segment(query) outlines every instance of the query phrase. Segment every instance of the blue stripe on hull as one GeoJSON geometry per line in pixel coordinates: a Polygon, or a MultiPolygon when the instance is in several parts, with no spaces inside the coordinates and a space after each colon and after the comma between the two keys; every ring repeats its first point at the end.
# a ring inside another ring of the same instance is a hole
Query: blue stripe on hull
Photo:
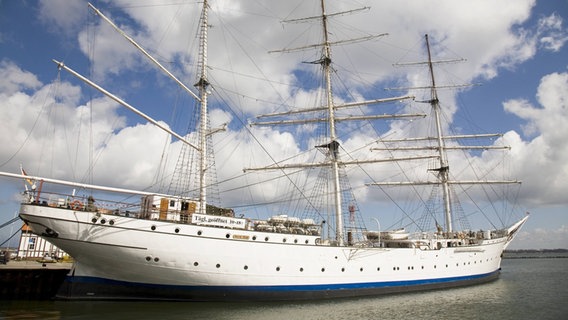
{"type": "Polygon", "coordinates": [[[178,286],[145,284],[117,281],[99,278],[71,276],[66,279],[56,298],[74,300],[86,300],[90,299],[103,300],[115,299],[134,300],[183,300],[206,301],[264,301],[287,300],[304,300],[349,297],[365,296],[437,289],[479,284],[497,279],[499,275],[499,270],[491,273],[468,276],[420,280],[361,283],[328,284],[320,285],[250,286],[178,286]]]}

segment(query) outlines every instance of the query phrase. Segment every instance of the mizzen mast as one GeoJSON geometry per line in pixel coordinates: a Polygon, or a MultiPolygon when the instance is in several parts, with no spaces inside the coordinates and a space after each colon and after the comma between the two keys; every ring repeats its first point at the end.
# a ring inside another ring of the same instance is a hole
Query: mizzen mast
{"type": "Polygon", "coordinates": [[[404,63],[398,63],[394,66],[403,66],[424,65],[428,66],[430,78],[430,85],[417,87],[401,88],[391,88],[387,90],[430,89],[430,99],[425,101],[416,101],[430,104],[434,115],[435,127],[435,132],[433,136],[413,138],[391,139],[382,139],[381,142],[386,144],[395,143],[422,142],[434,141],[432,145],[405,146],[378,148],[378,147],[371,148],[371,150],[405,151],[418,150],[427,150],[436,151],[438,160],[438,168],[428,169],[436,173],[437,180],[433,181],[429,180],[421,181],[389,181],[368,183],[367,185],[382,186],[404,186],[437,185],[442,187],[442,193],[443,211],[446,230],[449,234],[453,231],[452,220],[452,194],[450,191],[450,186],[455,185],[479,185],[502,184],[520,184],[518,180],[450,180],[449,163],[447,153],[448,150],[483,150],[510,149],[510,146],[482,145],[454,145],[446,146],[446,141],[451,140],[479,138],[485,138],[502,137],[502,134],[477,134],[445,135],[443,131],[443,127],[441,123],[441,108],[439,102],[437,90],[441,88],[452,88],[469,86],[470,85],[446,86],[437,86],[434,74],[434,64],[459,62],[465,59],[439,60],[433,62],[431,53],[428,35],[425,35],[425,39],[428,58],[427,61],[404,63]]]}
{"type": "Polygon", "coordinates": [[[446,227],[446,232],[452,232],[452,215],[450,201],[450,193],[448,181],[449,179],[449,167],[445,150],[445,142],[444,142],[440,116],[440,107],[437,92],[430,47],[428,37],[426,33],[425,38],[428,57],[428,65],[431,81],[431,96],[430,103],[434,113],[436,132],[436,138],[438,146],[439,160],[439,168],[433,169],[433,171],[437,171],[442,188],[446,227]]]}

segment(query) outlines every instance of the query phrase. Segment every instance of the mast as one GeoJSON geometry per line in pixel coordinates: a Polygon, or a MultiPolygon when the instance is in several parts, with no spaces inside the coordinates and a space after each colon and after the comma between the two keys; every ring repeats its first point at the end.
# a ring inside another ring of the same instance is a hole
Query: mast
{"type": "MultiPolygon", "coordinates": [[[[279,52],[292,52],[316,48],[321,48],[322,52],[320,59],[309,63],[321,65],[325,83],[323,87],[325,100],[321,107],[311,108],[301,108],[285,112],[272,113],[258,116],[259,121],[254,122],[249,125],[269,126],[282,125],[293,125],[309,123],[326,123],[328,131],[328,140],[323,144],[315,147],[327,149],[328,156],[325,162],[312,164],[276,164],[261,168],[246,168],[245,171],[254,170],[279,170],[297,168],[329,167],[332,173],[330,194],[333,194],[332,204],[334,208],[336,234],[335,239],[338,246],[345,246],[343,217],[342,210],[342,193],[340,181],[340,166],[347,165],[359,165],[365,163],[376,163],[381,162],[385,160],[352,161],[341,161],[339,154],[339,145],[336,129],[336,123],[343,121],[356,121],[384,119],[392,119],[412,117],[424,117],[424,114],[378,115],[362,115],[358,116],[352,115],[340,117],[336,117],[335,111],[339,109],[347,109],[365,105],[374,105],[382,103],[415,98],[409,95],[392,98],[352,102],[335,105],[333,99],[333,93],[331,77],[332,68],[331,49],[332,45],[364,41],[387,35],[385,33],[332,42],[329,38],[328,18],[370,9],[368,7],[352,10],[327,14],[324,0],[320,0],[321,13],[315,16],[283,21],[289,23],[297,23],[315,20],[321,21],[323,37],[323,42],[294,48],[269,51],[270,53],[279,52]],[[307,114],[315,112],[325,112],[327,116],[320,118],[311,115],[306,118],[284,120],[279,117],[294,115],[307,114]],[[264,120],[273,117],[280,118],[272,121],[264,120]]],[[[418,159],[418,157],[408,157],[403,160],[411,160],[418,159]]],[[[393,161],[400,160],[393,158],[386,161],[393,161]]]]}
{"type": "Polygon", "coordinates": [[[431,136],[411,138],[385,139],[379,140],[386,146],[370,148],[372,150],[387,151],[395,153],[419,150],[424,151],[435,151],[439,167],[427,170],[436,172],[436,179],[432,179],[409,181],[387,181],[367,183],[368,186],[419,186],[434,185],[442,187],[443,213],[447,232],[453,232],[451,200],[450,185],[489,185],[512,184],[520,184],[521,182],[517,180],[450,180],[447,151],[458,150],[497,150],[510,149],[510,146],[502,145],[467,145],[453,144],[446,147],[446,141],[453,140],[485,138],[502,137],[503,135],[499,133],[444,135],[441,123],[441,111],[437,91],[442,88],[466,87],[471,85],[462,85],[440,86],[436,84],[434,73],[434,64],[452,63],[466,60],[464,59],[438,60],[432,60],[428,35],[425,35],[426,48],[428,57],[427,61],[401,63],[393,64],[397,66],[409,66],[424,65],[428,67],[430,78],[430,84],[426,86],[395,88],[386,89],[390,90],[430,89],[430,100],[416,102],[430,104],[434,115],[436,133],[431,136]],[[433,142],[425,145],[412,145],[413,142],[433,142]],[[395,142],[399,146],[390,146],[395,142]],[[408,147],[405,143],[411,143],[408,147]]]}
{"type": "Polygon", "coordinates": [[[200,48],[198,65],[199,67],[199,77],[198,81],[194,86],[198,88],[200,96],[200,116],[199,139],[200,158],[199,167],[199,214],[206,214],[207,196],[206,176],[207,166],[207,144],[208,110],[207,99],[208,95],[207,90],[209,83],[207,77],[207,58],[208,48],[207,44],[208,20],[208,1],[204,0],[200,22],[200,48]]]}
{"type": "Polygon", "coordinates": [[[323,68],[325,80],[326,99],[327,101],[329,133],[330,143],[327,145],[329,150],[332,171],[336,225],[336,239],[339,246],[344,246],[344,241],[343,237],[342,202],[339,177],[339,142],[338,144],[335,128],[335,115],[333,101],[333,96],[331,82],[331,49],[328,35],[327,22],[327,17],[325,7],[325,0],[321,0],[322,20],[322,24],[324,40],[323,47],[323,55],[321,62],[323,68]]]}
{"type": "Polygon", "coordinates": [[[440,108],[437,93],[429,42],[427,33],[425,37],[428,57],[428,66],[431,79],[431,98],[430,103],[434,112],[436,131],[436,138],[438,146],[439,160],[439,168],[433,170],[438,172],[438,176],[443,192],[443,197],[446,226],[446,232],[452,232],[452,215],[450,202],[449,179],[449,167],[445,150],[445,144],[442,131],[440,116],[440,108]]]}
{"type": "MultiPolygon", "coordinates": [[[[206,214],[206,201],[207,197],[206,182],[206,173],[208,165],[207,160],[207,136],[215,132],[208,132],[208,123],[207,92],[209,84],[207,77],[207,42],[208,20],[208,1],[204,0],[200,22],[200,36],[198,68],[199,78],[195,86],[199,91],[199,97],[154,58],[143,48],[108,18],[99,10],[89,3],[89,7],[93,10],[116,30],[120,34],[138,49],[164,72],[193,97],[200,102],[200,114],[199,141],[198,146],[195,146],[175,133],[168,132],[192,147],[198,151],[200,155],[199,168],[199,213],[206,214]]],[[[62,63],[58,63],[61,67],[65,68],[62,63]]],[[[118,102],[124,105],[121,101],[116,101],[118,102]]],[[[113,96],[110,97],[116,100],[113,96]]],[[[163,126],[157,125],[161,128],[163,126]]]]}

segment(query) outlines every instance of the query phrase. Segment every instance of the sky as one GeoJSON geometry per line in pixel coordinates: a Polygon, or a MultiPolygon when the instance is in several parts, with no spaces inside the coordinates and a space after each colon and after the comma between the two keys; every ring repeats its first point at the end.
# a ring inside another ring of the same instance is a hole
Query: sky
{"type": "MultiPolygon", "coordinates": [[[[464,58],[463,62],[440,65],[438,82],[450,85],[475,84],[459,90],[441,92],[440,97],[449,101],[443,105],[454,128],[466,130],[466,120],[476,124],[472,127],[487,133],[500,132],[511,151],[510,172],[523,183],[517,196],[521,213],[529,210],[531,217],[511,247],[534,249],[568,248],[568,100],[568,1],[509,0],[496,3],[490,0],[467,1],[444,0],[329,1],[328,13],[363,7],[370,8],[330,19],[332,41],[389,33],[364,43],[335,46],[333,56],[335,72],[345,74],[335,88],[349,87],[351,93],[338,95],[336,102],[397,96],[405,93],[383,90],[389,88],[423,84],[425,74],[392,65],[423,59],[424,33],[430,36],[434,55],[443,59],[464,58]]],[[[0,0],[0,166],[0,171],[18,173],[22,164],[29,174],[133,189],[150,185],[155,181],[165,145],[171,154],[180,149],[180,143],[85,85],[64,71],[60,72],[51,59],[56,59],[90,78],[177,132],[187,130],[187,123],[179,119],[192,114],[193,100],[153,66],[135,49],[90,10],[84,0],[23,1],[0,0]],[[88,174],[91,165],[97,175],[88,174]]],[[[271,159],[251,160],[249,154],[262,153],[244,134],[249,130],[255,132],[267,151],[282,159],[313,144],[308,126],[303,132],[242,126],[255,115],[306,106],[304,102],[317,100],[314,87],[304,86],[313,76],[309,62],[319,59],[319,53],[309,50],[287,53],[269,51],[309,46],[320,31],[319,25],[307,22],[287,23],[281,21],[317,15],[319,1],[212,0],[211,4],[208,60],[211,89],[211,127],[228,123],[227,131],[214,135],[217,158],[216,164],[218,177],[229,178],[246,167],[261,165],[271,159]],[[299,139],[291,133],[302,133],[299,139]]],[[[163,0],[133,1],[92,1],[93,3],[188,85],[195,83],[198,13],[197,2],[163,0]]],[[[21,181],[0,177],[0,224],[16,216],[23,185],[21,181]]],[[[357,196],[363,207],[373,207],[373,191],[361,191],[357,196]]],[[[342,143],[347,147],[369,137],[352,135],[342,143]]],[[[405,125],[389,124],[385,131],[394,134],[404,131],[405,125]]],[[[223,199],[222,205],[235,204],[239,195],[232,194],[223,199]]],[[[8,237],[16,227],[0,229],[0,241],[8,237]]],[[[476,161],[492,163],[493,159],[480,154],[476,161]]],[[[269,188],[257,192],[269,195],[273,190],[269,188]]]]}

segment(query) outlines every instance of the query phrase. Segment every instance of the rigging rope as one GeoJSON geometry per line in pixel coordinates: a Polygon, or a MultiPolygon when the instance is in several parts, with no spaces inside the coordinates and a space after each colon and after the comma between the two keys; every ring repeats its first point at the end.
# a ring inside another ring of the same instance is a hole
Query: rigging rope
{"type": "MultiPolygon", "coordinates": [[[[5,227],[8,226],[17,221],[21,219],[18,216],[11,219],[5,223],[1,225],[0,226],[0,230],[5,227]]],[[[15,232],[8,238],[3,242],[0,244],[0,248],[1,247],[9,241],[19,232],[20,232],[20,228],[17,228],[19,229],[15,232]]]]}
{"type": "Polygon", "coordinates": [[[7,226],[15,222],[21,218],[17,217],[19,216],[15,217],[5,223],[1,225],[0,224],[0,229],[2,229],[2,228],[7,226]]]}

